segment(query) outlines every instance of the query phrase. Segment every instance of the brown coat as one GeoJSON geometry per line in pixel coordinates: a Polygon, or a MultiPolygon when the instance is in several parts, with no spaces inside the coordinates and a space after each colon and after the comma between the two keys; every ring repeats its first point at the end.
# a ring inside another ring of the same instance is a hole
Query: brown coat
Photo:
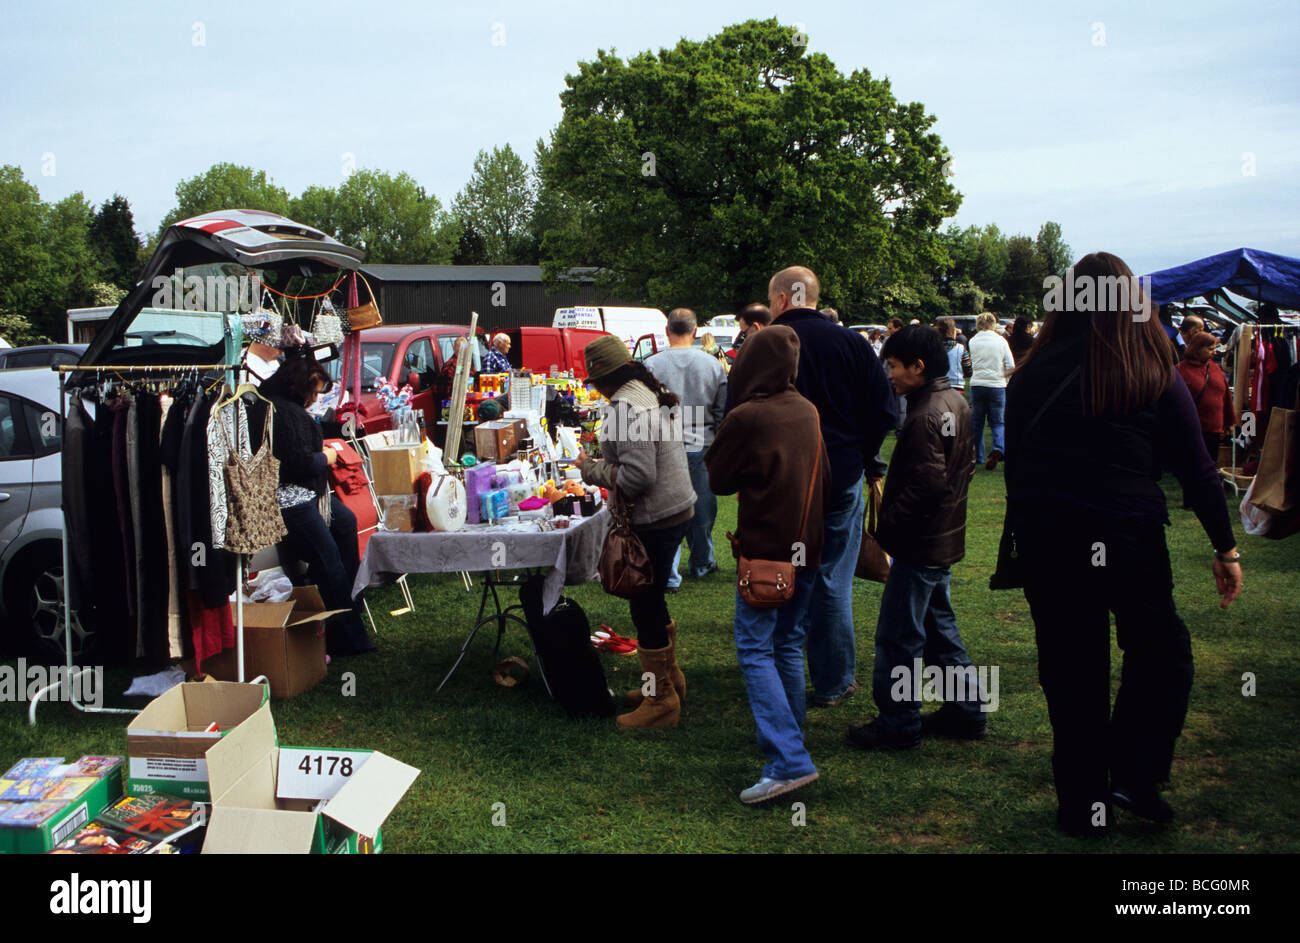
{"type": "Polygon", "coordinates": [[[811,483],[814,491],[803,537],[805,554],[794,562],[814,568],[820,563],[823,531],[823,493],[829,486],[831,475],[816,408],[794,388],[794,380],[798,367],[799,339],[793,330],[776,324],[750,335],[737,358],[729,378],[733,404],[705,455],[711,490],[717,494],[739,494],[737,535],[741,553],[752,559],[789,560],[796,556],[800,522],[811,483]],[[814,459],[820,450],[818,480],[812,481],[814,459]]]}

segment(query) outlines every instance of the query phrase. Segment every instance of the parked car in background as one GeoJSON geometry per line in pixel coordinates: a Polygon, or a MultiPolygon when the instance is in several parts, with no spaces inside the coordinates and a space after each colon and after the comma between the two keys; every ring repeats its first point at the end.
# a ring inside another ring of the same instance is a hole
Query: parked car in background
{"type": "MultiPolygon", "coordinates": [[[[374,327],[361,333],[361,403],[364,410],[364,431],[368,434],[392,429],[392,422],[375,392],[380,380],[385,379],[399,388],[409,383],[413,390],[412,409],[423,410],[426,426],[431,431],[440,414],[440,404],[434,402],[434,389],[439,371],[452,354],[455,341],[467,333],[467,326],[446,324],[409,324],[374,327]]],[[[327,369],[337,384],[340,376],[341,359],[328,361],[327,369]]],[[[486,333],[480,328],[477,333],[480,353],[486,350],[486,333]]]]}
{"type": "Polygon", "coordinates": [[[53,344],[49,345],[34,345],[0,350],[0,370],[8,370],[61,365],[71,365],[77,363],[88,346],[84,344],[53,344]]]}
{"type": "MultiPolygon", "coordinates": [[[[64,660],[64,630],[61,486],[62,421],[59,412],[59,377],[47,367],[5,370],[0,376],[0,621],[5,649],[56,663],[64,660]]],[[[88,656],[93,646],[93,632],[73,620],[73,656],[88,656]]]]}
{"type": "Polygon", "coordinates": [[[511,342],[508,359],[512,367],[550,375],[571,371],[574,377],[585,380],[587,374],[583,351],[590,342],[609,333],[602,330],[578,328],[555,328],[526,326],[504,330],[511,342]]]}

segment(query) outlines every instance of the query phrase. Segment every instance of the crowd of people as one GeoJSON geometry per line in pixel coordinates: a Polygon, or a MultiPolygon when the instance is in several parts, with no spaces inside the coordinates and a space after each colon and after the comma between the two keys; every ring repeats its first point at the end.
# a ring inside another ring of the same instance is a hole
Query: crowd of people
{"type": "MultiPolygon", "coordinates": [[[[819,776],[803,737],[806,707],[836,708],[858,693],[853,581],[863,535],[864,485],[885,484],[876,539],[892,561],[876,617],[871,689],[877,716],[847,729],[847,742],[865,750],[909,750],[928,736],[983,740],[992,699],[966,650],[950,597],[951,567],[964,557],[967,491],[978,464],[1006,473],[1006,530],[1018,547],[1019,579],[1034,621],[1043,688],[1054,733],[1053,765],[1060,827],[1074,836],[1104,833],[1117,806],[1158,822],[1173,816],[1160,794],[1187,708],[1193,669],[1188,631],[1173,607],[1161,470],[1174,471],[1213,548],[1212,571],[1225,608],[1242,590],[1242,572],[1206,427],[1232,423],[1221,370],[1204,367],[1204,342],[1191,330],[1183,362],[1159,323],[1134,309],[1049,312],[1035,335],[1028,319],[1018,319],[1006,337],[993,315],[981,316],[969,341],[945,318],[936,327],[893,321],[879,338],[848,329],[817,306],[821,287],[814,271],[792,266],[773,275],[766,298],[735,313],[741,332],[730,374],[714,353],[694,347],[695,313],[679,307],[668,318],[669,349],[638,365],[614,337],[595,341],[585,351],[590,382],[606,397],[617,420],[601,427],[602,459],[578,456],[583,480],[620,489],[653,565],[653,590],[631,602],[642,667],[654,683],[627,696],[634,709],[617,720],[625,728],[675,727],[683,708],[690,627],[679,634],[665,595],[679,582],[680,541],[687,539],[689,577],[703,577],[717,568],[711,539],[718,494],[739,497],[733,554],[744,561],[789,561],[795,576],[778,605],[758,601],[739,574],[732,630],[765,765],[740,801],[758,804],[804,787],[819,776]],[[921,712],[921,668],[970,683],[944,686],[942,708],[921,712]],[[1123,680],[1111,712],[1108,621],[1113,612],[1124,657],[1123,680]],[[643,417],[663,409],[688,417],[677,435],[643,417]],[[889,465],[879,457],[888,434],[898,430],[889,465]],[[993,441],[985,454],[985,421],[993,441]]],[[[1099,252],[1077,262],[1074,278],[1132,277],[1122,259],[1099,252]]]]}

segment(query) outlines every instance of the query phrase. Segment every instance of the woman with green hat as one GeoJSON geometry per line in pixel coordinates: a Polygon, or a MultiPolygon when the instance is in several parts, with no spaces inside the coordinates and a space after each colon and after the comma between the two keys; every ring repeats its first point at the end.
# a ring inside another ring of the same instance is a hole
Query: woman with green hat
{"type": "Polygon", "coordinates": [[[637,632],[641,668],[653,678],[651,695],[641,698],[638,691],[628,698],[639,703],[635,711],[617,718],[622,728],[652,728],[676,726],[686,685],[676,661],[676,627],[667,608],[665,593],[673,559],[693,516],[696,496],[691,484],[684,445],[678,397],[664,387],[643,364],[633,363],[621,339],[608,334],[587,345],[584,352],[589,384],[610,401],[599,433],[603,459],[593,460],[583,451],[576,460],[585,482],[608,488],[617,487],[619,495],[631,505],[631,526],[644,545],[653,569],[653,588],[630,601],[631,617],[637,632]]]}

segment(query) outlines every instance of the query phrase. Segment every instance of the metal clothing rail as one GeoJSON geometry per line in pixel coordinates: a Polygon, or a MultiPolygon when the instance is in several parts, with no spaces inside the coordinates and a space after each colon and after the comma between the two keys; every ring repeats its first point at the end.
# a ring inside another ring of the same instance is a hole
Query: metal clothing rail
{"type": "MultiPolygon", "coordinates": [[[[28,719],[31,726],[36,726],[36,712],[39,702],[52,691],[67,685],[67,701],[77,710],[88,713],[137,714],[139,709],[98,707],[81,703],[77,697],[77,686],[72,680],[91,668],[75,668],[72,649],[71,620],[74,616],[71,604],[71,577],[66,516],[61,513],[64,623],[66,663],[67,672],[55,682],[37,691],[31,700],[28,719]]],[[[219,370],[224,371],[236,369],[240,366],[221,363],[204,365],[184,364],[162,365],[55,365],[50,369],[59,374],[60,400],[60,434],[66,425],[66,375],[76,373],[166,373],[174,375],[219,370]]],[[[243,592],[237,592],[237,646],[238,680],[244,682],[243,592]]],[[[237,591],[242,588],[244,555],[237,555],[237,591]]]]}

